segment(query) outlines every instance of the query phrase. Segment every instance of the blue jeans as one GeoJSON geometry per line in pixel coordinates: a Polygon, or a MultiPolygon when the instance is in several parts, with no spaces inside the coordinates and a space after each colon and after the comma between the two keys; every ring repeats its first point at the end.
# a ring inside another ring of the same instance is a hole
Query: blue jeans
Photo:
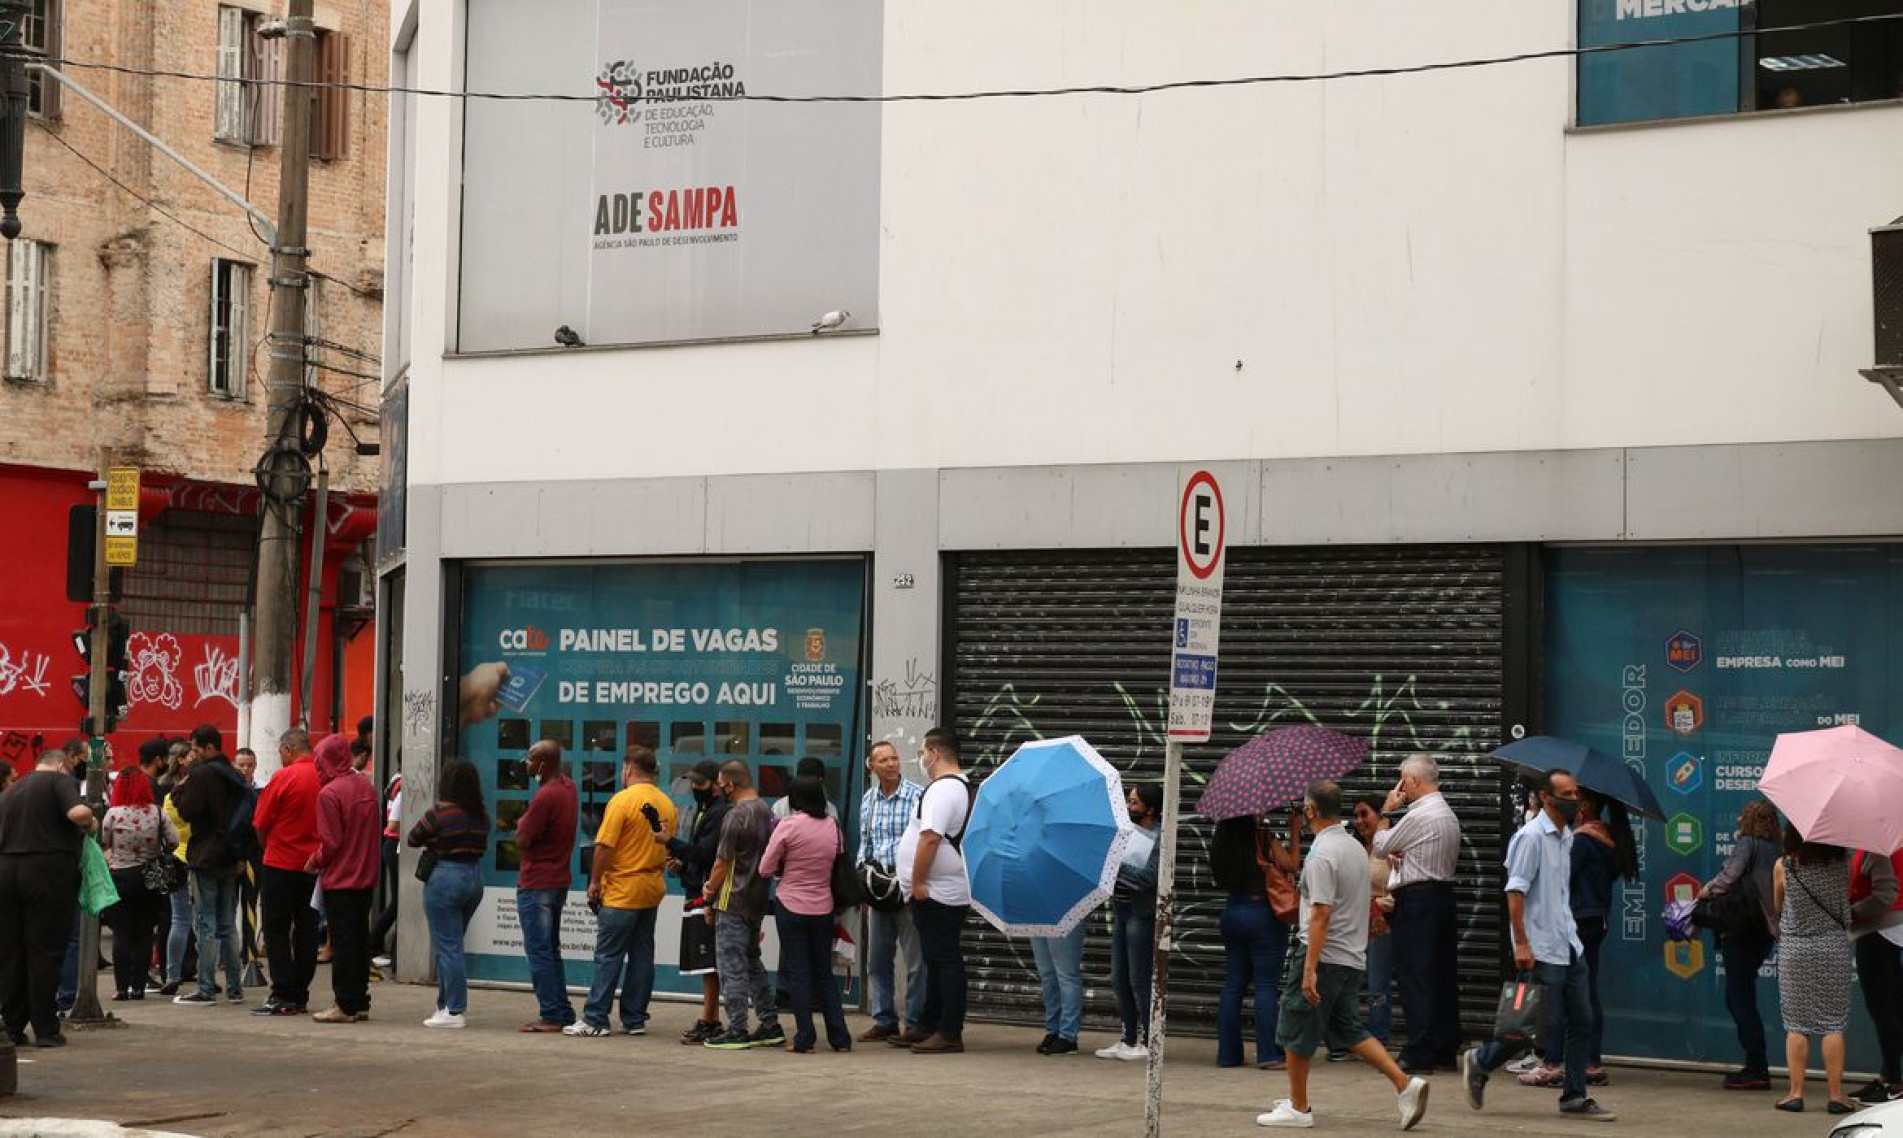
{"type": "MultiPolygon", "coordinates": [[[[1533,978],[1543,989],[1554,1021],[1563,1012],[1566,1018],[1564,1045],[1564,1087],[1560,1101],[1562,1105],[1586,1098],[1586,1072],[1592,1017],[1589,994],[1589,971],[1584,959],[1575,951],[1566,965],[1536,961],[1533,978]]],[[[1480,1047],[1477,1059],[1482,1069],[1490,1072],[1507,1062],[1516,1050],[1496,1041],[1480,1047]]]]}
{"type": "MultiPolygon", "coordinates": [[[[1599,992],[1599,966],[1600,950],[1607,935],[1607,923],[1605,917],[1587,918],[1576,918],[1578,934],[1585,949],[1583,958],[1588,972],[1588,1002],[1591,1010],[1587,1062],[1589,1068],[1602,1066],[1603,1013],[1599,992]]],[[[1545,1061],[1547,1066],[1559,1066],[1563,1063],[1565,1040],[1568,1034],[1569,1020],[1567,1011],[1563,1004],[1554,1008],[1545,1049],[1545,1061]]]]}
{"type": "Polygon", "coordinates": [[[1154,955],[1155,917],[1153,908],[1138,908],[1113,902],[1111,979],[1122,1024],[1122,1042],[1133,1045],[1146,1043],[1149,1025],[1154,955]]]}
{"type": "Polygon", "coordinates": [[[424,907],[434,949],[438,974],[437,1009],[463,1015],[467,1006],[467,978],[463,946],[467,928],[481,902],[483,890],[477,863],[444,860],[438,862],[425,886],[424,907]]]}
{"type": "Polygon", "coordinates": [[[587,1023],[606,1029],[617,987],[621,989],[620,1016],[622,1028],[632,1030],[645,1027],[654,984],[656,909],[623,909],[603,905],[598,912],[593,981],[581,1015],[587,1023]]]}
{"type": "Polygon", "coordinates": [[[1081,1030],[1084,991],[1081,971],[1086,922],[1080,921],[1070,933],[1061,937],[1031,937],[1031,943],[1035,964],[1041,983],[1047,1033],[1075,1043],[1081,1030]]]}
{"type": "Polygon", "coordinates": [[[239,937],[235,931],[238,896],[236,872],[213,872],[194,870],[190,872],[191,901],[198,947],[198,991],[202,996],[215,997],[218,993],[216,974],[218,965],[222,960],[228,990],[234,992],[242,990],[242,972],[239,937]]]}
{"type": "Polygon", "coordinates": [[[1369,940],[1366,955],[1366,989],[1369,999],[1367,1018],[1367,1028],[1373,1037],[1386,1047],[1392,1024],[1392,997],[1394,954],[1394,936],[1390,933],[1369,940]]]}
{"type": "Polygon", "coordinates": [[[171,922],[168,932],[165,962],[165,977],[169,984],[182,982],[184,975],[184,960],[195,922],[191,888],[182,886],[169,894],[171,922]]]}
{"type": "Polygon", "coordinates": [[[538,1002],[541,1021],[565,1025],[575,1022],[575,1013],[568,999],[565,971],[559,944],[560,921],[567,894],[565,890],[517,890],[517,911],[533,988],[538,1002]]]}
{"type": "Polygon", "coordinates": [[[830,1046],[836,1050],[848,1049],[852,1042],[831,965],[834,923],[831,914],[809,915],[794,913],[776,901],[775,914],[781,949],[779,972],[788,989],[795,1028],[792,1044],[797,1049],[811,1049],[817,1040],[812,1015],[815,1006],[821,1011],[830,1046]]]}
{"type": "Polygon", "coordinates": [[[80,941],[80,926],[81,914],[76,912],[59,974],[59,985],[56,995],[56,1006],[62,1010],[70,1009],[76,1002],[78,982],[78,953],[80,941]]]}
{"type": "Polygon", "coordinates": [[[866,972],[870,1014],[877,1026],[895,1030],[900,1026],[895,1001],[895,963],[897,958],[903,958],[906,971],[905,1027],[915,1026],[919,1020],[925,995],[925,980],[916,929],[906,909],[891,913],[867,909],[866,972]]]}
{"type": "Polygon", "coordinates": [[[1725,999],[1727,1009],[1733,1019],[1744,1057],[1743,1068],[1756,1074],[1768,1071],[1766,1036],[1758,1001],[1759,979],[1758,973],[1776,943],[1767,935],[1733,935],[1721,938],[1720,951],[1725,969],[1725,999]]]}
{"type": "Polygon", "coordinates": [[[1256,1064],[1278,1061],[1284,1056],[1275,1039],[1282,967],[1288,944],[1288,928],[1275,918],[1265,899],[1231,895],[1219,921],[1219,931],[1224,946],[1226,974],[1217,1010],[1218,1066],[1234,1068],[1243,1064],[1242,1002],[1245,989],[1253,988],[1253,1011],[1256,1064]]]}

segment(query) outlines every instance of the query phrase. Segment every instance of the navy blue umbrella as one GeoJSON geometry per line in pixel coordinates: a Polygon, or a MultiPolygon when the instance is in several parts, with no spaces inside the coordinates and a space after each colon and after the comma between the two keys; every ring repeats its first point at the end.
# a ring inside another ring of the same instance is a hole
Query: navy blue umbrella
{"type": "Polygon", "coordinates": [[[1532,736],[1501,747],[1492,753],[1493,759],[1524,774],[1543,775],[1551,770],[1571,774],[1581,786],[1622,804],[1637,814],[1662,820],[1666,817],[1661,804],[1648,785],[1627,764],[1584,744],[1556,737],[1532,736]]]}

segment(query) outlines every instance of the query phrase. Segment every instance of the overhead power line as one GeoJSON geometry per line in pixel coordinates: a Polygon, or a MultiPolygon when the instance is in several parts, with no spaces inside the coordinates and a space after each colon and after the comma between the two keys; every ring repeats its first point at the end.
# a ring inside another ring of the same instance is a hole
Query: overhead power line
{"type": "MultiPolygon", "coordinates": [[[[741,102],[786,104],[883,104],[1014,100],[1092,95],[1129,96],[1185,90],[1328,82],[1362,78],[1389,77],[1482,68],[1546,60],[1573,59],[1655,48],[1738,40],[1746,37],[1903,22],[1903,12],[1837,18],[1768,28],[1741,29],[1604,45],[1559,48],[1439,62],[1346,70],[1178,80],[1132,85],[1092,85],[931,93],[800,95],[758,93],[644,97],[650,102],[741,102]]],[[[344,82],[296,81],[288,79],[232,79],[208,73],[143,68],[71,57],[52,60],[37,56],[19,56],[32,62],[137,76],[207,82],[225,82],[442,98],[524,102],[597,103],[599,94],[464,91],[344,82]]]]}
{"type": "Polygon", "coordinates": [[[164,208],[151,198],[135,190],[103,166],[76,148],[59,133],[53,130],[37,119],[32,119],[44,134],[52,139],[123,192],[180,227],[196,235],[207,242],[233,253],[240,258],[250,260],[253,255],[203,231],[186,222],[164,208]]]}

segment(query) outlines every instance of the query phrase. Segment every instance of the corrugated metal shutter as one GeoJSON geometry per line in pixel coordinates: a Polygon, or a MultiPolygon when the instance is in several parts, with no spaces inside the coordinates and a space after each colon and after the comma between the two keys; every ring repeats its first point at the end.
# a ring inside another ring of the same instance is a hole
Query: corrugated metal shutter
{"type": "MultiPolygon", "coordinates": [[[[1172,1023],[1211,1027],[1224,968],[1217,924],[1222,905],[1205,865],[1209,826],[1188,810],[1221,755],[1261,731],[1309,720],[1373,738],[1377,758],[1346,785],[1355,794],[1391,787],[1401,758],[1420,750],[1441,758],[1447,795],[1463,821],[1461,970],[1465,1017],[1478,1029],[1490,1024],[1499,975],[1503,817],[1499,768],[1478,758],[1501,739],[1505,690],[1506,553],[1498,547],[1381,547],[1357,549],[1233,549],[1226,572],[1216,733],[1209,745],[1187,750],[1177,884],[1179,945],[1172,966],[1172,1023]]],[[[1175,571],[1171,550],[959,554],[950,565],[947,621],[951,716],[967,743],[967,763],[982,775],[1027,738],[1083,734],[1133,780],[1160,782],[1164,752],[1165,692],[1175,571]]],[[[1041,1021],[1041,1002],[1028,942],[1004,937],[975,917],[967,937],[974,1012],[1028,1022],[1041,1021]]],[[[1087,1009],[1096,1021],[1114,1020],[1106,924],[1099,917],[1086,944],[1087,1009]]]]}

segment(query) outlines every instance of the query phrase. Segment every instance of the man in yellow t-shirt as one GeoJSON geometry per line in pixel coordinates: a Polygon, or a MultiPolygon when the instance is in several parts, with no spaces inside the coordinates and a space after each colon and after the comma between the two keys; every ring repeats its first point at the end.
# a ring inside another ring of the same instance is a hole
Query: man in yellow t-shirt
{"type": "Polygon", "coordinates": [[[653,750],[639,744],[628,747],[624,763],[628,786],[609,801],[593,847],[588,899],[596,913],[598,929],[593,982],[580,1020],[562,1029],[565,1035],[599,1038],[611,1034],[609,1015],[618,985],[620,989],[620,1029],[627,1035],[645,1035],[654,980],[656,916],[666,888],[663,874],[667,842],[675,834],[676,810],[670,798],[657,787],[658,766],[653,750]]]}

